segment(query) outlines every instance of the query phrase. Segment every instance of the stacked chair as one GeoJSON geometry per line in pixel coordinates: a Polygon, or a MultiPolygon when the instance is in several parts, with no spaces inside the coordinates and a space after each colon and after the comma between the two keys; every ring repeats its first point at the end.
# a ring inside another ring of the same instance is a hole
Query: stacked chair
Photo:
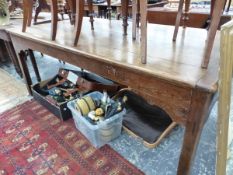
{"type": "MultiPolygon", "coordinates": [[[[211,20],[211,21],[208,33],[208,37],[207,37],[205,49],[204,56],[202,64],[202,68],[207,68],[209,63],[210,58],[212,49],[213,47],[215,36],[218,29],[219,24],[224,7],[226,3],[226,0],[212,0],[211,20]]],[[[180,0],[179,6],[178,13],[176,20],[176,24],[174,33],[173,37],[173,41],[175,41],[177,36],[178,30],[180,23],[182,11],[184,3],[184,0],[180,0]]],[[[190,5],[190,0],[186,0],[187,7],[188,6],[190,5]]]]}
{"type": "Polygon", "coordinates": [[[43,10],[41,9],[46,9],[50,11],[51,9],[49,5],[48,5],[46,0],[37,0],[39,1],[35,2],[39,4],[36,4],[35,13],[34,20],[34,24],[38,23],[37,22],[38,17],[39,13],[43,10]]]}
{"type": "MultiPolygon", "coordinates": [[[[82,18],[84,13],[84,0],[81,0],[76,3],[76,0],[67,0],[69,8],[71,12],[71,24],[75,24],[75,41],[77,40],[76,38],[79,38],[80,33],[81,29],[82,18]]],[[[55,40],[56,38],[57,29],[58,23],[58,1],[56,0],[51,0],[51,40],[55,40]]],[[[23,5],[24,16],[23,23],[22,32],[25,32],[27,27],[27,26],[31,26],[32,16],[33,4],[33,0],[23,0],[24,6],[23,5]]],[[[93,18],[94,16],[93,11],[92,0],[87,0],[89,10],[91,26],[92,30],[94,29],[94,25],[93,22],[94,22],[93,18]]],[[[110,0],[108,0],[108,7],[110,7],[110,0]]],[[[108,8],[109,10],[110,12],[110,8],[108,8]]],[[[77,42],[74,43],[78,44],[77,43],[77,42]]]]}
{"type": "MultiPolygon", "coordinates": [[[[76,46],[78,42],[81,30],[83,16],[84,8],[84,0],[80,0],[78,5],[77,3],[76,5],[76,20],[77,22],[75,26],[75,31],[74,42],[74,46],[76,46]]],[[[127,33],[127,25],[128,10],[129,0],[121,0],[122,8],[122,15],[123,21],[124,35],[128,34],[127,33]]],[[[108,11],[108,15],[109,19],[111,19],[110,15],[111,7],[111,0],[107,0],[108,11]]],[[[90,21],[92,21],[91,19],[90,21]]]]}
{"type": "MultiPolygon", "coordinates": [[[[84,14],[84,5],[85,1],[83,0],[79,0],[77,4],[76,1],[77,0],[69,0],[71,5],[70,5],[74,15],[75,14],[76,14],[75,21],[75,31],[74,42],[74,46],[76,46],[78,42],[79,37],[81,32],[82,23],[84,14]]],[[[89,13],[91,25],[92,30],[94,30],[94,26],[93,24],[94,20],[93,7],[92,0],[87,0],[88,2],[89,13]]],[[[108,10],[108,11],[110,17],[111,1],[112,0],[107,0],[108,10]]]]}
{"type": "MultiPolygon", "coordinates": [[[[217,31],[221,16],[223,10],[225,5],[225,1],[221,0],[215,0],[214,6],[211,13],[212,13],[211,23],[209,28],[208,35],[206,42],[205,52],[203,57],[202,68],[207,68],[210,59],[211,53],[213,47],[215,36],[217,31]]],[[[138,0],[132,0],[134,1],[133,5],[136,6],[132,8],[136,8],[138,7],[137,3],[139,2],[140,3],[141,23],[141,61],[144,65],[147,61],[147,11],[147,3],[145,0],[141,0],[137,1],[138,0]]],[[[179,3],[178,11],[176,21],[175,28],[173,36],[173,41],[177,40],[176,39],[182,16],[184,3],[185,5],[185,14],[187,20],[187,17],[188,11],[190,4],[190,0],[180,0],[179,3]]],[[[136,38],[135,34],[137,32],[133,31],[133,37],[136,38]]],[[[134,22],[133,26],[135,26],[136,21],[134,19],[133,24],[134,22]]],[[[135,27],[132,29],[135,30],[135,27]]]]}

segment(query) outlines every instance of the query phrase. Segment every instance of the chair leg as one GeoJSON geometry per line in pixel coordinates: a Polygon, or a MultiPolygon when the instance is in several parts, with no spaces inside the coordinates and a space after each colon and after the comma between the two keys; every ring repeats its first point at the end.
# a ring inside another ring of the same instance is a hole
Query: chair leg
{"type": "Polygon", "coordinates": [[[77,4],[76,2],[76,15],[77,13],[76,17],[75,28],[74,46],[78,46],[77,45],[79,38],[81,30],[83,17],[84,13],[84,0],[79,0],[77,4]]]}
{"type": "Polygon", "coordinates": [[[215,37],[218,27],[222,13],[224,7],[224,3],[226,3],[222,0],[216,0],[213,12],[210,26],[207,39],[205,48],[204,57],[202,64],[202,68],[207,68],[209,63],[210,58],[212,49],[213,47],[215,37]]]}
{"type": "Polygon", "coordinates": [[[51,40],[53,40],[53,42],[56,38],[57,29],[58,17],[57,1],[58,0],[52,0],[51,3],[51,7],[52,21],[52,25],[51,36],[51,40]]]}
{"type": "Polygon", "coordinates": [[[184,2],[184,0],[180,0],[179,3],[178,11],[176,19],[175,28],[173,35],[173,41],[176,41],[177,36],[179,28],[182,15],[183,8],[184,2]]]}
{"type": "Polygon", "coordinates": [[[137,9],[138,5],[137,4],[137,0],[132,0],[132,37],[135,41],[136,37],[137,23],[137,9]]]}
{"type": "Polygon", "coordinates": [[[189,18],[188,14],[189,16],[190,2],[192,0],[185,0],[185,6],[184,15],[183,22],[184,20],[184,25],[182,26],[186,27],[187,26],[186,23],[189,19],[189,18]]]}
{"type": "MultiPolygon", "coordinates": [[[[210,14],[210,18],[212,18],[214,8],[215,2],[217,0],[211,0],[211,5],[210,14]]],[[[226,0],[226,1],[227,1],[228,0],[226,0]]]]}
{"type": "Polygon", "coordinates": [[[29,0],[28,14],[28,17],[27,26],[29,26],[30,28],[32,19],[33,7],[33,1],[31,0],[29,0]]]}
{"type": "Polygon", "coordinates": [[[26,32],[26,29],[29,16],[29,5],[28,1],[30,0],[23,0],[23,5],[24,3],[23,10],[23,19],[22,32],[26,32]]]}
{"type": "Polygon", "coordinates": [[[67,0],[68,6],[70,7],[71,15],[71,23],[72,25],[75,24],[75,20],[76,6],[76,0],[67,0]]]}
{"type": "Polygon", "coordinates": [[[35,10],[34,23],[35,25],[37,22],[38,16],[42,9],[39,5],[35,10]]]}
{"type": "Polygon", "coordinates": [[[141,62],[142,64],[146,64],[147,60],[147,1],[143,0],[140,0],[140,6],[141,22],[141,62]]]}
{"type": "Polygon", "coordinates": [[[140,17],[140,0],[137,0],[137,8],[136,21],[137,26],[139,29],[140,17]]]}
{"type": "Polygon", "coordinates": [[[231,4],[231,0],[228,1],[228,5],[226,11],[227,12],[229,12],[231,4]]]}
{"type": "Polygon", "coordinates": [[[112,11],[111,4],[111,0],[107,0],[107,15],[109,20],[111,20],[111,9],[112,11]]]}
{"type": "Polygon", "coordinates": [[[127,35],[127,31],[128,21],[127,23],[128,19],[128,10],[129,0],[121,0],[122,8],[122,15],[123,23],[124,35],[127,35]]]}
{"type": "Polygon", "coordinates": [[[39,13],[43,10],[41,9],[48,9],[48,11],[51,11],[50,5],[48,5],[46,0],[38,0],[38,5],[35,10],[34,23],[35,25],[37,22],[38,17],[39,13]]]}
{"type": "Polygon", "coordinates": [[[94,15],[93,8],[93,4],[92,0],[89,0],[87,1],[88,3],[89,14],[91,25],[91,29],[94,30],[94,15]]]}

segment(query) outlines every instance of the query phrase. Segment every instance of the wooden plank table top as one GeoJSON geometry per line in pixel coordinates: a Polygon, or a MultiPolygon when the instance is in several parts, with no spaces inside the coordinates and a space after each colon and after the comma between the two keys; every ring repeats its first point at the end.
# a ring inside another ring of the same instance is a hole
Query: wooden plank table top
{"type": "MultiPolygon", "coordinates": [[[[201,69],[201,62],[203,57],[206,35],[207,37],[207,31],[203,29],[198,29],[188,28],[183,31],[183,36],[179,35],[176,43],[172,43],[172,36],[173,26],[167,26],[150,24],[148,28],[148,64],[142,64],[140,62],[139,48],[140,43],[137,39],[136,43],[132,38],[131,34],[125,37],[123,36],[122,29],[122,25],[121,21],[110,21],[102,19],[95,19],[95,30],[92,32],[89,26],[88,18],[84,18],[84,20],[79,43],[77,47],[72,47],[74,29],[69,23],[69,21],[60,21],[58,25],[58,36],[56,41],[51,41],[49,36],[50,30],[50,24],[43,24],[30,27],[26,33],[21,33],[21,26],[17,26],[13,28],[7,29],[10,33],[18,36],[50,45],[50,47],[56,47],[63,48],[72,52],[83,55],[87,55],[93,59],[97,59],[114,64],[125,66],[136,71],[141,71],[152,75],[156,77],[186,86],[190,86],[192,87],[199,86],[207,90],[212,91],[216,91],[217,74],[210,71],[212,68],[216,68],[218,65],[219,53],[219,42],[216,42],[213,52],[209,70],[201,69]],[[209,81],[204,79],[212,80],[212,82],[209,81]]],[[[131,25],[129,25],[129,32],[131,29],[131,25]]],[[[216,41],[218,41],[219,36],[217,36],[216,41]]]]}
{"type": "MultiPolygon", "coordinates": [[[[31,78],[25,61],[23,51],[27,49],[38,51],[105,77],[129,87],[146,99],[149,103],[160,107],[172,118],[173,122],[183,125],[185,130],[177,174],[181,175],[185,175],[189,174],[202,129],[212,106],[216,99],[217,84],[218,78],[218,64],[220,56],[219,49],[219,34],[217,34],[208,69],[202,69],[201,65],[204,52],[207,30],[201,29],[187,28],[179,33],[176,43],[173,43],[172,37],[174,26],[166,26],[151,24],[148,25],[148,58],[147,64],[141,64],[140,51],[140,39],[132,40],[132,34],[125,36],[123,34],[121,21],[100,19],[95,19],[95,30],[91,31],[89,18],[85,18],[82,27],[80,38],[77,46],[73,47],[74,29],[68,21],[59,21],[58,26],[57,38],[55,42],[50,40],[50,24],[45,24],[29,27],[26,33],[21,33],[21,27],[10,28],[6,30],[9,32],[18,57],[29,92],[30,92],[31,78]]],[[[131,23],[128,30],[131,31],[131,23]]]]}

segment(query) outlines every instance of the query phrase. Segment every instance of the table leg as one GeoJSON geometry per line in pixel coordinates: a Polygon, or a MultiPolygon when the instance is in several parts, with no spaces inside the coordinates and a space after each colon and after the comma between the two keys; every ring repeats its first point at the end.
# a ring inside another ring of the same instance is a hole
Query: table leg
{"type": "Polygon", "coordinates": [[[147,1],[143,0],[140,0],[140,6],[141,22],[141,60],[142,64],[146,64],[147,60],[147,1]]]}
{"type": "Polygon", "coordinates": [[[10,55],[7,53],[7,48],[5,47],[4,46],[5,43],[3,42],[5,41],[0,39],[0,63],[3,62],[7,61],[7,57],[10,55]]]}
{"type": "Polygon", "coordinates": [[[127,31],[128,21],[128,10],[129,0],[121,0],[122,8],[122,13],[123,25],[124,35],[127,35],[127,31]]]}
{"type": "Polygon", "coordinates": [[[5,41],[5,45],[6,47],[12,62],[14,65],[17,73],[22,77],[23,77],[19,64],[16,53],[15,52],[15,51],[11,42],[5,41]]]}
{"type": "Polygon", "coordinates": [[[75,32],[74,46],[76,46],[77,45],[81,30],[83,18],[84,12],[84,0],[79,0],[77,4],[76,2],[76,13],[75,32]]]}
{"type": "Polygon", "coordinates": [[[51,5],[52,21],[52,25],[51,36],[51,40],[55,40],[56,38],[57,29],[58,17],[58,13],[57,15],[58,11],[57,4],[57,0],[52,0],[51,3],[52,1],[51,5]]]}
{"type": "Polygon", "coordinates": [[[39,83],[41,80],[41,79],[38,68],[35,58],[33,51],[34,50],[29,49],[28,51],[32,64],[34,71],[36,75],[36,77],[39,83]]]}
{"type": "Polygon", "coordinates": [[[32,82],[28,68],[27,64],[26,63],[26,55],[24,51],[20,51],[18,55],[19,55],[18,61],[19,59],[19,64],[20,64],[23,75],[26,85],[27,89],[28,89],[29,95],[33,95],[32,94],[31,88],[32,82]]]}
{"type": "Polygon", "coordinates": [[[199,90],[194,90],[192,97],[191,108],[187,121],[186,126],[183,143],[179,163],[177,174],[180,175],[186,175],[190,174],[191,166],[196,150],[204,124],[208,116],[210,104],[211,104],[212,98],[213,96],[210,95],[205,92],[197,91],[199,90]]]}

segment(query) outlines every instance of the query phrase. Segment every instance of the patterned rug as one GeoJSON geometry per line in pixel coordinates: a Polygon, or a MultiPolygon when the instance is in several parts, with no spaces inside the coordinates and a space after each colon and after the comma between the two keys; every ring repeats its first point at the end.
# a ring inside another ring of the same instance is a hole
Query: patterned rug
{"type": "Polygon", "coordinates": [[[31,100],[0,115],[0,174],[13,174],[26,175],[35,174],[39,175],[46,174],[83,175],[87,174],[110,175],[125,174],[131,175],[144,174],[116,152],[108,145],[96,150],[83,135],[76,130],[72,119],[65,122],[61,121],[46,109],[33,100],[31,100]]]}
{"type": "Polygon", "coordinates": [[[31,98],[28,95],[28,93],[25,84],[24,85],[21,81],[17,80],[9,74],[9,73],[2,69],[0,69],[0,113],[1,113],[17,105],[26,101],[31,98]]]}

